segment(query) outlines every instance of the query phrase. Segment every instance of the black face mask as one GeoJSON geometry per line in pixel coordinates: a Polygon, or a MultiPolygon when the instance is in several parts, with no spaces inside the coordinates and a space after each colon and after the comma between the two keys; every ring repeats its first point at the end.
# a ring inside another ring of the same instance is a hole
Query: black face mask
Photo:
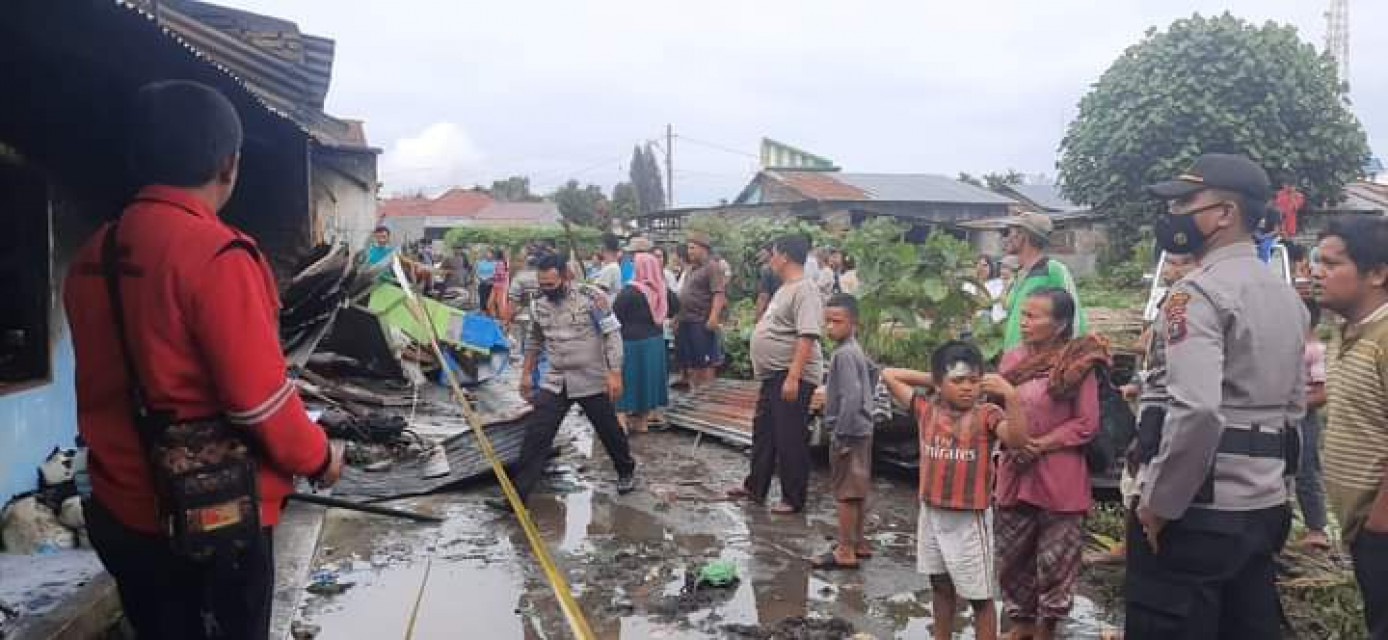
{"type": "Polygon", "coordinates": [[[563,299],[567,292],[566,288],[562,285],[551,289],[541,289],[544,296],[552,302],[557,302],[563,299]]]}
{"type": "Polygon", "coordinates": [[[1159,247],[1169,253],[1182,255],[1196,253],[1205,243],[1206,239],[1197,226],[1194,214],[1182,215],[1174,215],[1170,213],[1164,213],[1158,217],[1154,226],[1154,234],[1159,247]]]}

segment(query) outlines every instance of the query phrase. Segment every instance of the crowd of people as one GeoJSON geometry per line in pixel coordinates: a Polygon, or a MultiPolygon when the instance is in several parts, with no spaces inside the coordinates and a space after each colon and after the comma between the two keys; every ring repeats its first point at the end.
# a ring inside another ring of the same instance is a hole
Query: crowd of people
{"type": "MultiPolygon", "coordinates": [[[[1288,539],[1293,495],[1303,513],[1307,548],[1329,550],[1327,497],[1355,564],[1371,633],[1384,637],[1388,603],[1383,569],[1388,555],[1388,498],[1383,490],[1388,451],[1388,221],[1366,218],[1332,224],[1312,253],[1293,248],[1296,289],[1267,266],[1254,245],[1278,214],[1266,206],[1267,174],[1245,157],[1204,156],[1181,177],[1150,189],[1170,206],[1155,222],[1170,288],[1144,341],[1146,354],[1138,381],[1121,392],[1138,405],[1138,427],[1124,464],[1124,505],[1128,512],[1125,638],[1276,638],[1283,632],[1274,558],[1288,539]],[[1344,322],[1329,349],[1317,339],[1322,306],[1344,322]]],[[[930,372],[877,367],[857,343],[858,300],[846,290],[842,253],[813,250],[805,236],[784,236],[764,250],[749,358],[759,387],[749,472],[727,495],[781,514],[801,513],[811,499],[807,422],[819,409],[831,433],[829,495],[836,503],[838,531],[834,548],[808,560],[822,569],[859,569],[875,552],[863,532],[871,484],[874,393],[880,384],[910,413],[919,433],[917,562],[933,587],[938,638],[954,632],[953,603],[960,598],[973,604],[976,637],[998,637],[996,600],[1014,638],[1052,638],[1070,612],[1084,548],[1083,522],[1092,506],[1088,449],[1103,427],[1102,400],[1112,363],[1106,340],[1088,333],[1073,279],[1063,263],[1046,255],[1051,221],[1038,213],[1014,218],[1005,237],[1006,260],[979,259],[974,293],[988,296],[987,314],[1006,325],[1005,351],[994,365],[966,340],[948,341],[932,354],[930,372]],[[779,480],[779,500],[768,506],[773,480],[779,480]],[[836,345],[828,355],[820,349],[824,337],[836,345]]],[[[641,394],[618,406],[639,416],[666,401],[659,362],[658,319],[674,317],[677,360],[694,388],[707,383],[721,363],[718,335],[729,277],[707,236],[691,231],[684,246],[688,267],[671,288],[661,264],[642,243],[607,255],[610,277],[621,283],[621,262],[630,258],[634,274],[614,300],[626,365],[607,364],[641,394]]]]}
{"type": "MultiPolygon", "coordinates": [[[[1141,383],[1126,391],[1139,402],[1138,431],[1127,462],[1126,638],[1277,638],[1283,634],[1274,558],[1289,537],[1293,494],[1305,515],[1307,545],[1325,549],[1335,536],[1350,552],[1371,638],[1388,638],[1388,220],[1366,216],[1332,222],[1312,251],[1298,254],[1296,289],[1267,267],[1253,240],[1276,226],[1267,173],[1246,157],[1211,153],[1149,192],[1169,205],[1153,224],[1159,245],[1174,258],[1171,285],[1151,332],[1141,383]],[[1338,318],[1329,347],[1316,340],[1320,309],[1338,318]]],[[[142,638],[266,637],[274,582],[272,532],[296,476],[330,487],[340,476],[344,455],[312,421],[288,378],[275,326],[277,299],[272,272],[255,242],[216,217],[235,191],[242,134],[235,108],[218,91],[195,82],[171,81],[144,86],[130,109],[133,172],[142,187],[118,220],[104,226],[78,252],[63,287],[75,355],[79,430],[89,447],[91,492],[83,504],[92,545],[117,584],[124,615],[142,638]]],[[[1091,498],[1087,449],[1100,430],[1110,356],[1104,341],[1090,335],[1067,268],[1045,254],[1052,225],[1044,214],[1021,214],[1008,225],[1006,261],[979,260],[978,277],[993,315],[1006,325],[1006,349],[995,368],[965,339],[936,348],[928,372],[878,367],[858,344],[857,284],[847,256],[792,234],[766,247],[749,358],[759,387],[749,472],[728,495],[762,506],[779,478],[774,514],[801,514],[811,499],[807,420],[817,406],[832,433],[829,487],[838,518],[837,545],[809,561],[824,569],[860,569],[875,553],[864,532],[870,498],[874,400],[879,383],[909,411],[919,433],[917,564],[933,588],[936,639],[952,637],[956,598],[972,603],[976,638],[997,638],[997,599],[1015,638],[1052,638],[1070,611],[1091,498]],[[825,361],[821,339],[835,344],[825,361]]],[[[719,340],[731,271],[707,235],[690,232],[672,264],[647,242],[606,240],[591,283],[549,243],[532,243],[514,280],[505,251],[457,252],[439,262],[418,246],[408,258],[416,276],[443,273],[443,290],[477,288],[477,306],[505,321],[526,310],[520,392],[533,405],[514,479],[522,499],[535,489],[567,409],[579,404],[613,463],[617,494],[636,490],[638,465],[627,441],[668,402],[665,344],[669,330],[690,387],[707,385],[724,359],[719,340]]],[[[363,259],[379,267],[395,252],[383,227],[363,259]]]]}

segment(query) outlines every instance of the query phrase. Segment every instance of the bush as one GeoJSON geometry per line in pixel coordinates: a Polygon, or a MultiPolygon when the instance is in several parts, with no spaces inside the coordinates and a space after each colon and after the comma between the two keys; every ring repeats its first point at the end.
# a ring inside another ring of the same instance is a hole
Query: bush
{"type": "Polygon", "coordinates": [[[592,228],[574,225],[569,226],[570,232],[560,225],[537,225],[532,226],[477,227],[457,227],[448,231],[445,236],[445,243],[452,247],[478,245],[487,245],[513,250],[517,249],[532,241],[553,240],[561,251],[568,252],[571,237],[582,255],[598,249],[602,232],[592,228]]]}
{"type": "MultiPolygon", "coordinates": [[[[861,317],[859,339],[865,350],[882,365],[929,370],[929,354],[943,341],[970,334],[990,359],[1000,351],[1001,330],[978,313],[991,303],[964,290],[965,283],[972,283],[981,291],[983,286],[972,278],[976,255],[968,244],[943,233],[934,233],[922,244],[906,242],[904,227],[889,219],[878,217],[843,235],[835,241],[856,263],[860,289],[858,293],[861,317]]],[[[718,248],[734,267],[736,281],[756,283],[755,251],[767,241],[788,233],[803,233],[822,242],[828,237],[823,231],[806,223],[751,219],[746,221],[702,220],[690,226],[709,233],[718,248]]],[[[730,287],[733,303],[732,320],[724,332],[725,376],[751,378],[748,352],[754,309],[751,288],[730,287]]]]}

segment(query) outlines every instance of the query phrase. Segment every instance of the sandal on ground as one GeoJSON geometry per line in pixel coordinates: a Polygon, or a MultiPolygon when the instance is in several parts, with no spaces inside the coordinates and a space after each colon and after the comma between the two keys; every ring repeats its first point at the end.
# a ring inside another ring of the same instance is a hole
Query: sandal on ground
{"type": "Polygon", "coordinates": [[[811,566],[816,569],[829,570],[855,570],[859,568],[859,563],[855,562],[851,563],[845,563],[839,560],[832,551],[814,557],[810,559],[811,566]]]}
{"type": "Polygon", "coordinates": [[[740,499],[751,499],[753,494],[744,487],[740,486],[736,486],[725,490],[725,496],[729,498],[740,499]]]}
{"type": "Polygon", "coordinates": [[[790,505],[783,503],[778,503],[770,508],[769,511],[774,514],[788,515],[797,514],[801,511],[790,505]]]}

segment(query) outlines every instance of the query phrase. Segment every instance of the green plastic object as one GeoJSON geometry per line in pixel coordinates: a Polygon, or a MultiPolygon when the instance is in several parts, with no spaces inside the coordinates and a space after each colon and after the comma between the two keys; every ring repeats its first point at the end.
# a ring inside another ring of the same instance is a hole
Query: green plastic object
{"type": "Polygon", "coordinates": [[[392,284],[379,284],[372,289],[367,306],[382,322],[401,331],[411,339],[420,344],[428,344],[432,335],[437,335],[440,341],[455,348],[465,349],[485,355],[490,352],[487,348],[466,343],[462,339],[463,319],[468,313],[427,298],[420,299],[430,322],[433,326],[432,331],[428,325],[422,325],[407,305],[405,290],[392,284]]]}
{"type": "Polygon", "coordinates": [[[731,560],[717,560],[707,564],[700,570],[699,579],[699,584],[715,587],[723,587],[728,586],[738,581],[738,572],[737,565],[731,560]]]}

